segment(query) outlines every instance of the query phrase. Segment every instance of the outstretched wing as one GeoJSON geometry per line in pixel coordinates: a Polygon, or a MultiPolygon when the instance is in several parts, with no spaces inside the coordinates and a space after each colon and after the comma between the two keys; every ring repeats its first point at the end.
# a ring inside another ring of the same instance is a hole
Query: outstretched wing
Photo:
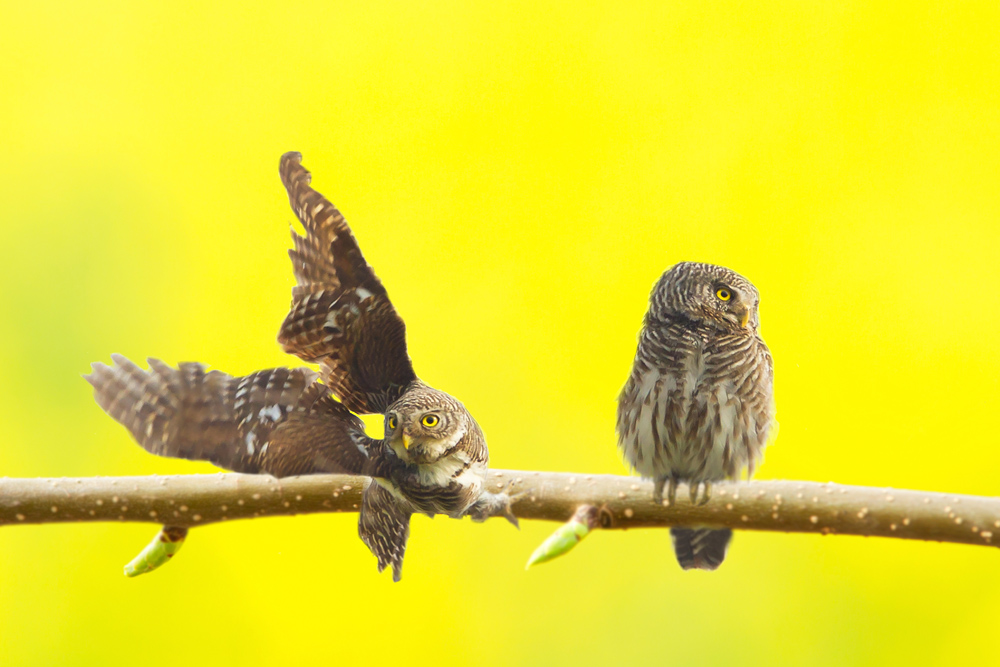
{"type": "Polygon", "coordinates": [[[364,491],[359,519],[359,536],[377,558],[379,573],[391,564],[393,571],[393,581],[400,581],[402,564],[409,533],[409,524],[411,513],[406,506],[389,492],[373,480],[364,491]]]}
{"type": "Polygon", "coordinates": [[[150,359],[148,372],[121,355],[112,355],[114,365],[92,364],[93,372],[85,377],[94,387],[96,402],[112,417],[127,428],[142,447],[157,455],[208,461],[228,470],[249,473],[268,473],[277,476],[324,473],[383,475],[382,442],[366,437],[362,421],[329,395],[328,387],[316,381],[316,373],[305,369],[278,368],[260,371],[244,377],[234,377],[218,371],[207,372],[201,363],[182,363],[175,369],[156,359],[150,359]]]}
{"type": "Polygon", "coordinates": [[[392,305],[382,284],[366,261],[342,214],[319,193],[310,187],[311,175],[301,164],[302,154],[293,152],[281,156],[280,174],[292,207],[307,233],[304,237],[292,231],[294,249],[289,251],[296,279],[290,311],[280,329],[278,339],[284,350],[306,361],[320,364],[323,379],[347,407],[357,413],[383,413],[415,377],[406,349],[404,324],[392,305]]]}

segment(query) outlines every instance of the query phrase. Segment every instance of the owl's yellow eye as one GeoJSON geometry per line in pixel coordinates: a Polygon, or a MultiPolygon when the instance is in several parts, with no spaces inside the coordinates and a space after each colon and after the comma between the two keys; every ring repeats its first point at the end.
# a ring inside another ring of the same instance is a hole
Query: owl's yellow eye
{"type": "Polygon", "coordinates": [[[731,293],[728,289],[724,288],[719,288],[716,293],[717,298],[723,301],[727,301],[731,299],[731,293]]]}
{"type": "Polygon", "coordinates": [[[395,430],[397,426],[398,423],[396,417],[390,417],[388,421],[388,428],[391,430],[395,430]]]}
{"type": "Polygon", "coordinates": [[[422,417],[421,424],[426,427],[432,427],[436,426],[439,422],[439,417],[433,414],[429,414],[422,417]]]}

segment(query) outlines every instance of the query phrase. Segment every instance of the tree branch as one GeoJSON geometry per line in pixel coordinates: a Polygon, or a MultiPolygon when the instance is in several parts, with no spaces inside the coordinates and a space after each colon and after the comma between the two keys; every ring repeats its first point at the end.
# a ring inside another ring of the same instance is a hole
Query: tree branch
{"type": "MultiPolygon", "coordinates": [[[[582,504],[599,508],[601,528],[620,529],[677,525],[709,525],[748,530],[861,535],[1000,546],[1000,498],[790,481],[763,481],[715,484],[711,501],[699,507],[688,502],[687,489],[681,487],[675,507],[658,505],[652,501],[652,484],[622,476],[494,470],[489,475],[488,490],[507,490],[515,499],[512,512],[519,518],[566,522],[582,504]]],[[[332,475],[320,475],[278,479],[269,476],[222,473],[210,475],[131,477],[0,479],[0,525],[95,521],[128,521],[192,527],[228,520],[324,512],[357,512],[367,478],[332,475]]]]}

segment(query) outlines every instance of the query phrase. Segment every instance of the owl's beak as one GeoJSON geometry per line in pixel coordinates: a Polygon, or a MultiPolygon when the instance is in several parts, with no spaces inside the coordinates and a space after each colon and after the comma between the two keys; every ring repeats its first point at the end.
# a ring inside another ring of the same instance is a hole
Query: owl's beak
{"type": "Polygon", "coordinates": [[[746,328],[749,323],[751,312],[750,308],[747,305],[744,309],[740,319],[740,323],[741,327],[746,328]]]}
{"type": "Polygon", "coordinates": [[[412,438],[408,435],[404,433],[402,434],[402,438],[404,449],[408,450],[412,442],[412,438]]]}

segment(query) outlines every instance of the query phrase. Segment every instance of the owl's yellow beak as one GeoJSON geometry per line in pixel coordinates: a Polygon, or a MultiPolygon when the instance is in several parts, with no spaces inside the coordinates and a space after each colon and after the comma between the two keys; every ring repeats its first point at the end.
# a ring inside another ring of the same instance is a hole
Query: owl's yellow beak
{"type": "Polygon", "coordinates": [[[409,449],[412,442],[412,438],[408,435],[404,433],[402,434],[402,438],[404,449],[409,449]]]}
{"type": "Polygon", "coordinates": [[[749,307],[745,307],[745,308],[741,316],[740,323],[741,327],[746,328],[748,325],[750,319],[751,311],[749,307]]]}

